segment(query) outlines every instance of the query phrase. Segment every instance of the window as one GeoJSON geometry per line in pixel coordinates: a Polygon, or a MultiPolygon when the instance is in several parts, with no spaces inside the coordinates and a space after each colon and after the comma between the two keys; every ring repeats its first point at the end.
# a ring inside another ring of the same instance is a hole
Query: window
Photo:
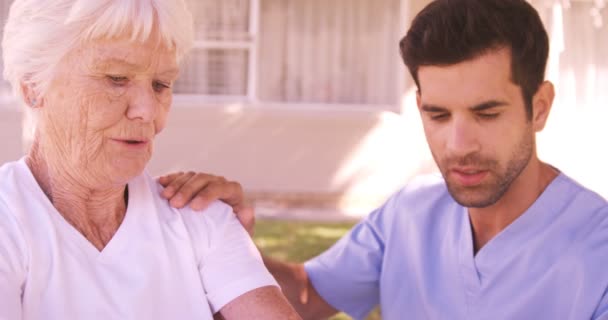
{"type": "Polygon", "coordinates": [[[182,65],[180,79],[175,83],[174,92],[180,94],[191,94],[208,96],[242,98],[254,96],[254,90],[251,79],[253,77],[255,64],[252,62],[255,51],[255,18],[257,6],[257,0],[190,0],[189,5],[194,15],[196,40],[194,49],[186,58],[182,65]]]}
{"type": "Polygon", "coordinates": [[[294,103],[328,103],[343,104],[396,105],[403,90],[398,83],[399,73],[406,72],[400,61],[397,45],[402,34],[401,25],[401,0],[261,0],[259,51],[258,59],[260,74],[258,95],[261,101],[276,101],[294,103]]]}
{"type": "Polygon", "coordinates": [[[396,105],[399,101],[402,89],[399,84],[399,73],[405,72],[401,65],[397,47],[401,32],[401,0],[189,0],[195,19],[197,43],[194,50],[182,67],[182,73],[175,87],[175,93],[202,95],[209,97],[224,97],[284,103],[331,103],[335,104],[396,105]]]}

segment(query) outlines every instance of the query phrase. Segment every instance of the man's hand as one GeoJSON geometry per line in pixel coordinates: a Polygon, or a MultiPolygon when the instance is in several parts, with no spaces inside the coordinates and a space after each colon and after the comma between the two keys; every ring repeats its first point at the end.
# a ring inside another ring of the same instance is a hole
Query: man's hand
{"type": "Polygon", "coordinates": [[[304,320],[315,319],[326,319],[339,312],[333,307],[317,292],[309,278],[303,264],[298,264],[282,262],[263,255],[264,264],[280,285],[283,293],[293,307],[304,320]]]}
{"type": "Polygon", "coordinates": [[[220,200],[230,205],[235,213],[240,222],[250,235],[252,235],[255,222],[255,216],[254,209],[245,203],[244,194],[241,185],[237,182],[227,180],[223,177],[203,173],[187,172],[179,172],[160,177],[158,181],[165,188],[160,195],[169,200],[171,206],[178,208],[182,208],[189,204],[192,209],[197,210],[202,210],[216,200],[220,200]]]}

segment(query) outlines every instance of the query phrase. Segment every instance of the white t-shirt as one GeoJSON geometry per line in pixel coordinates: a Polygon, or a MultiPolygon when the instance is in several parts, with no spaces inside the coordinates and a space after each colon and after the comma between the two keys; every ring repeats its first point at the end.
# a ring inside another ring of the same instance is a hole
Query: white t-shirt
{"type": "Polygon", "coordinates": [[[0,166],[0,320],[59,319],[212,319],[212,315],[233,299],[251,290],[276,283],[264,266],[258,251],[228,206],[220,202],[213,203],[205,212],[193,212],[189,209],[174,210],[159,196],[160,186],[146,174],[136,177],[129,185],[129,200],[126,215],[119,229],[101,253],[59,214],[40,188],[24,160],[0,166]]]}

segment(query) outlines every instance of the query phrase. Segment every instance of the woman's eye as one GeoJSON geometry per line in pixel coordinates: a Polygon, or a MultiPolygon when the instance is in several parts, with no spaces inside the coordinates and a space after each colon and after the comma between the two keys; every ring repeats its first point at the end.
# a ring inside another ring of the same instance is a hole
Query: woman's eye
{"type": "Polygon", "coordinates": [[[167,89],[170,89],[171,87],[171,85],[170,84],[158,81],[155,81],[153,84],[154,90],[158,92],[161,92],[167,89]]]}
{"type": "Polygon", "coordinates": [[[128,79],[126,76],[119,76],[111,75],[107,75],[107,78],[113,83],[117,85],[124,85],[127,83],[128,79]]]}

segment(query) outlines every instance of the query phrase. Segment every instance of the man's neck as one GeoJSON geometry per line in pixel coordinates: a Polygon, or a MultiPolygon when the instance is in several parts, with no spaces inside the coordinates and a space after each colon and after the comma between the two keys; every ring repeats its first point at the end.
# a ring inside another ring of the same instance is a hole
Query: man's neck
{"type": "Polygon", "coordinates": [[[113,236],[122,222],[126,213],[125,186],[101,188],[93,188],[86,186],[82,183],[83,179],[70,175],[69,171],[62,167],[61,161],[54,161],[40,152],[40,145],[35,142],[26,160],[27,164],[39,185],[59,213],[76,229],[99,250],[103,249],[113,236]]]}
{"type": "Polygon", "coordinates": [[[535,202],[545,189],[559,173],[557,170],[533,157],[530,162],[522,172],[513,182],[506,193],[502,196],[500,200],[491,206],[483,208],[468,208],[474,242],[474,252],[475,254],[487,243],[519,217],[535,202]]]}

